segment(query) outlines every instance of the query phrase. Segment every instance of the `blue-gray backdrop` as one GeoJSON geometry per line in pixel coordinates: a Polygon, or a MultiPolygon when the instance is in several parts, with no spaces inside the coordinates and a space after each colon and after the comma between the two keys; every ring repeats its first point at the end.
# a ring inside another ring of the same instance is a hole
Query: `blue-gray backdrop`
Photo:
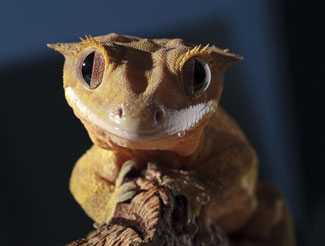
{"type": "Polygon", "coordinates": [[[299,134],[300,123],[297,116],[293,75],[287,71],[292,71],[288,48],[294,40],[287,37],[286,29],[291,27],[285,11],[290,12],[290,4],[284,4],[277,1],[252,0],[241,2],[232,0],[202,1],[189,0],[185,1],[84,1],[38,1],[34,0],[26,1],[13,0],[1,2],[0,17],[0,76],[3,87],[1,99],[4,129],[3,133],[5,156],[4,166],[8,166],[2,174],[8,185],[8,205],[3,205],[8,211],[6,215],[10,226],[5,230],[9,245],[41,245],[41,243],[56,245],[80,236],[89,229],[91,223],[74,202],[68,192],[68,179],[73,163],[90,144],[85,132],[64,102],[62,87],[61,70],[63,59],[46,48],[46,43],[60,41],[74,41],[87,34],[96,35],[114,32],[153,37],[181,37],[190,41],[211,43],[228,48],[244,56],[244,61],[229,72],[226,78],[226,88],[223,100],[225,107],[238,119],[257,150],[261,161],[262,177],[277,185],[283,192],[300,229],[305,220],[304,212],[306,195],[304,172],[300,149],[301,138],[299,134]]]}

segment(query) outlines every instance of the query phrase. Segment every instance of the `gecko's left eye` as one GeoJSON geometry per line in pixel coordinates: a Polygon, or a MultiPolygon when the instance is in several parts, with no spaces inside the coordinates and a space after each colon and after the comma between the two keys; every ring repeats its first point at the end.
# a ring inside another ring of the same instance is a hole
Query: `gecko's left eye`
{"type": "Polygon", "coordinates": [[[87,55],[83,60],[81,64],[81,73],[84,81],[88,86],[91,90],[97,87],[101,84],[103,77],[105,65],[105,61],[103,55],[99,52],[93,51],[87,55]]]}
{"type": "Polygon", "coordinates": [[[200,59],[196,58],[192,58],[184,64],[182,71],[182,74],[184,86],[186,93],[191,96],[195,96],[199,95],[207,89],[211,81],[211,71],[208,63],[207,63],[200,59]]]}

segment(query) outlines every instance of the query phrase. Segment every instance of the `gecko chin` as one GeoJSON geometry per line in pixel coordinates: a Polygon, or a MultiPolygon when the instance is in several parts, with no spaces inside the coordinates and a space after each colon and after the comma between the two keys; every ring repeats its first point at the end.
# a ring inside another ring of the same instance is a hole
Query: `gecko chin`
{"type": "Polygon", "coordinates": [[[114,150],[118,151],[136,153],[133,151],[139,152],[166,151],[170,151],[178,154],[182,156],[188,156],[195,152],[198,147],[201,140],[202,132],[202,128],[196,128],[189,131],[183,136],[180,137],[176,135],[164,135],[160,134],[159,137],[156,135],[144,138],[141,135],[137,138],[126,138],[115,135],[109,132],[103,131],[90,124],[85,125],[92,140],[94,144],[100,146],[101,148],[114,150]]]}
{"type": "Polygon", "coordinates": [[[207,121],[208,118],[201,120],[195,127],[185,130],[172,132],[170,129],[155,129],[136,131],[129,131],[116,127],[109,129],[100,127],[92,122],[87,120],[80,117],[88,132],[93,142],[98,145],[106,149],[123,148],[138,150],[173,150],[182,147],[184,143],[188,144],[189,142],[194,144],[199,141],[200,137],[203,127],[207,121]],[[189,139],[193,139],[190,142],[189,139]]]}
{"type": "Polygon", "coordinates": [[[210,117],[214,111],[209,110],[199,118],[196,119],[193,124],[185,124],[183,120],[179,119],[182,124],[174,125],[174,127],[167,127],[163,125],[158,127],[148,129],[134,128],[132,129],[124,128],[107,119],[101,124],[88,117],[84,117],[77,112],[75,112],[86,128],[93,142],[100,147],[107,149],[118,149],[122,148],[131,150],[152,151],[156,150],[169,151],[173,151],[178,153],[181,155],[189,155],[195,151],[201,139],[202,132],[210,117]]]}

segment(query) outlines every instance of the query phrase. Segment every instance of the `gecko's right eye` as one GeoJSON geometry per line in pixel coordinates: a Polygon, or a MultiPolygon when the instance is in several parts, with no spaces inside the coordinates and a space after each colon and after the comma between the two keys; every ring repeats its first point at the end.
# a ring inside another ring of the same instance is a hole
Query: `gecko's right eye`
{"type": "Polygon", "coordinates": [[[103,77],[105,66],[105,61],[103,55],[99,52],[93,51],[87,55],[84,59],[81,64],[81,73],[84,81],[88,86],[91,90],[97,87],[101,84],[103,77]]]}

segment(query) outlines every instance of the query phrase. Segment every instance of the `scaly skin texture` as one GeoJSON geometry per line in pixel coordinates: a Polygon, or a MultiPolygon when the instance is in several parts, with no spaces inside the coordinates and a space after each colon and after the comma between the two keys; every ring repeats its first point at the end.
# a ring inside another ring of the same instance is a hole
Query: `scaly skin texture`
{"type": "Polygon", "coordinates": [[[112,33],[104,36],[88,37],[78,43],[57,43],[48,46],[65,55],[64,76],[64,88],[67,101],[86,128],[94,144],[78,161],[72,173],[70,188],[74,197],[85,211],[95,222],[100,224],[109,221],[118,202],[125,201],[133,196],[135,187],[131,182],[124,182],[124,177],[132,168],[141,169],[147,162],[155,162],[170,172],[169,179],[163,182],[186,196],[190,203],[193,219],[198,219],[207,229],[216,223],[229,233],[245,232],[249,237],[264,238],[271,237],[273,229],[280,224],[287,224],[288,217],[283,215],[286,209],[281,198],[266,190],[264,195],[257,197],[257,175],[258,161],[254,150],[236,123],[218,104],[223,88],[223,74],[232,64],[240,60],[239,56],[213,46],[195,46],[180,39],[145,39],[112,33]],[[195,94],[188,93],[192,72],[194,59],[207,64],[211,74],[208,85],[195,94]],[[96,89],[86,84],[82,74],[82,65],[86,57],[93,51],[102,58],[98,60],[104,65],[92,71],[102,75],[96,77],[96,89]],[[186,183],[195,184],[197,190],[191,188],[186,183]],[[262,222],[255,218],[255,214],[263,217],[262,222]],[[268,206],[258,206],[265,203],[266,199],[268,206]]]}

